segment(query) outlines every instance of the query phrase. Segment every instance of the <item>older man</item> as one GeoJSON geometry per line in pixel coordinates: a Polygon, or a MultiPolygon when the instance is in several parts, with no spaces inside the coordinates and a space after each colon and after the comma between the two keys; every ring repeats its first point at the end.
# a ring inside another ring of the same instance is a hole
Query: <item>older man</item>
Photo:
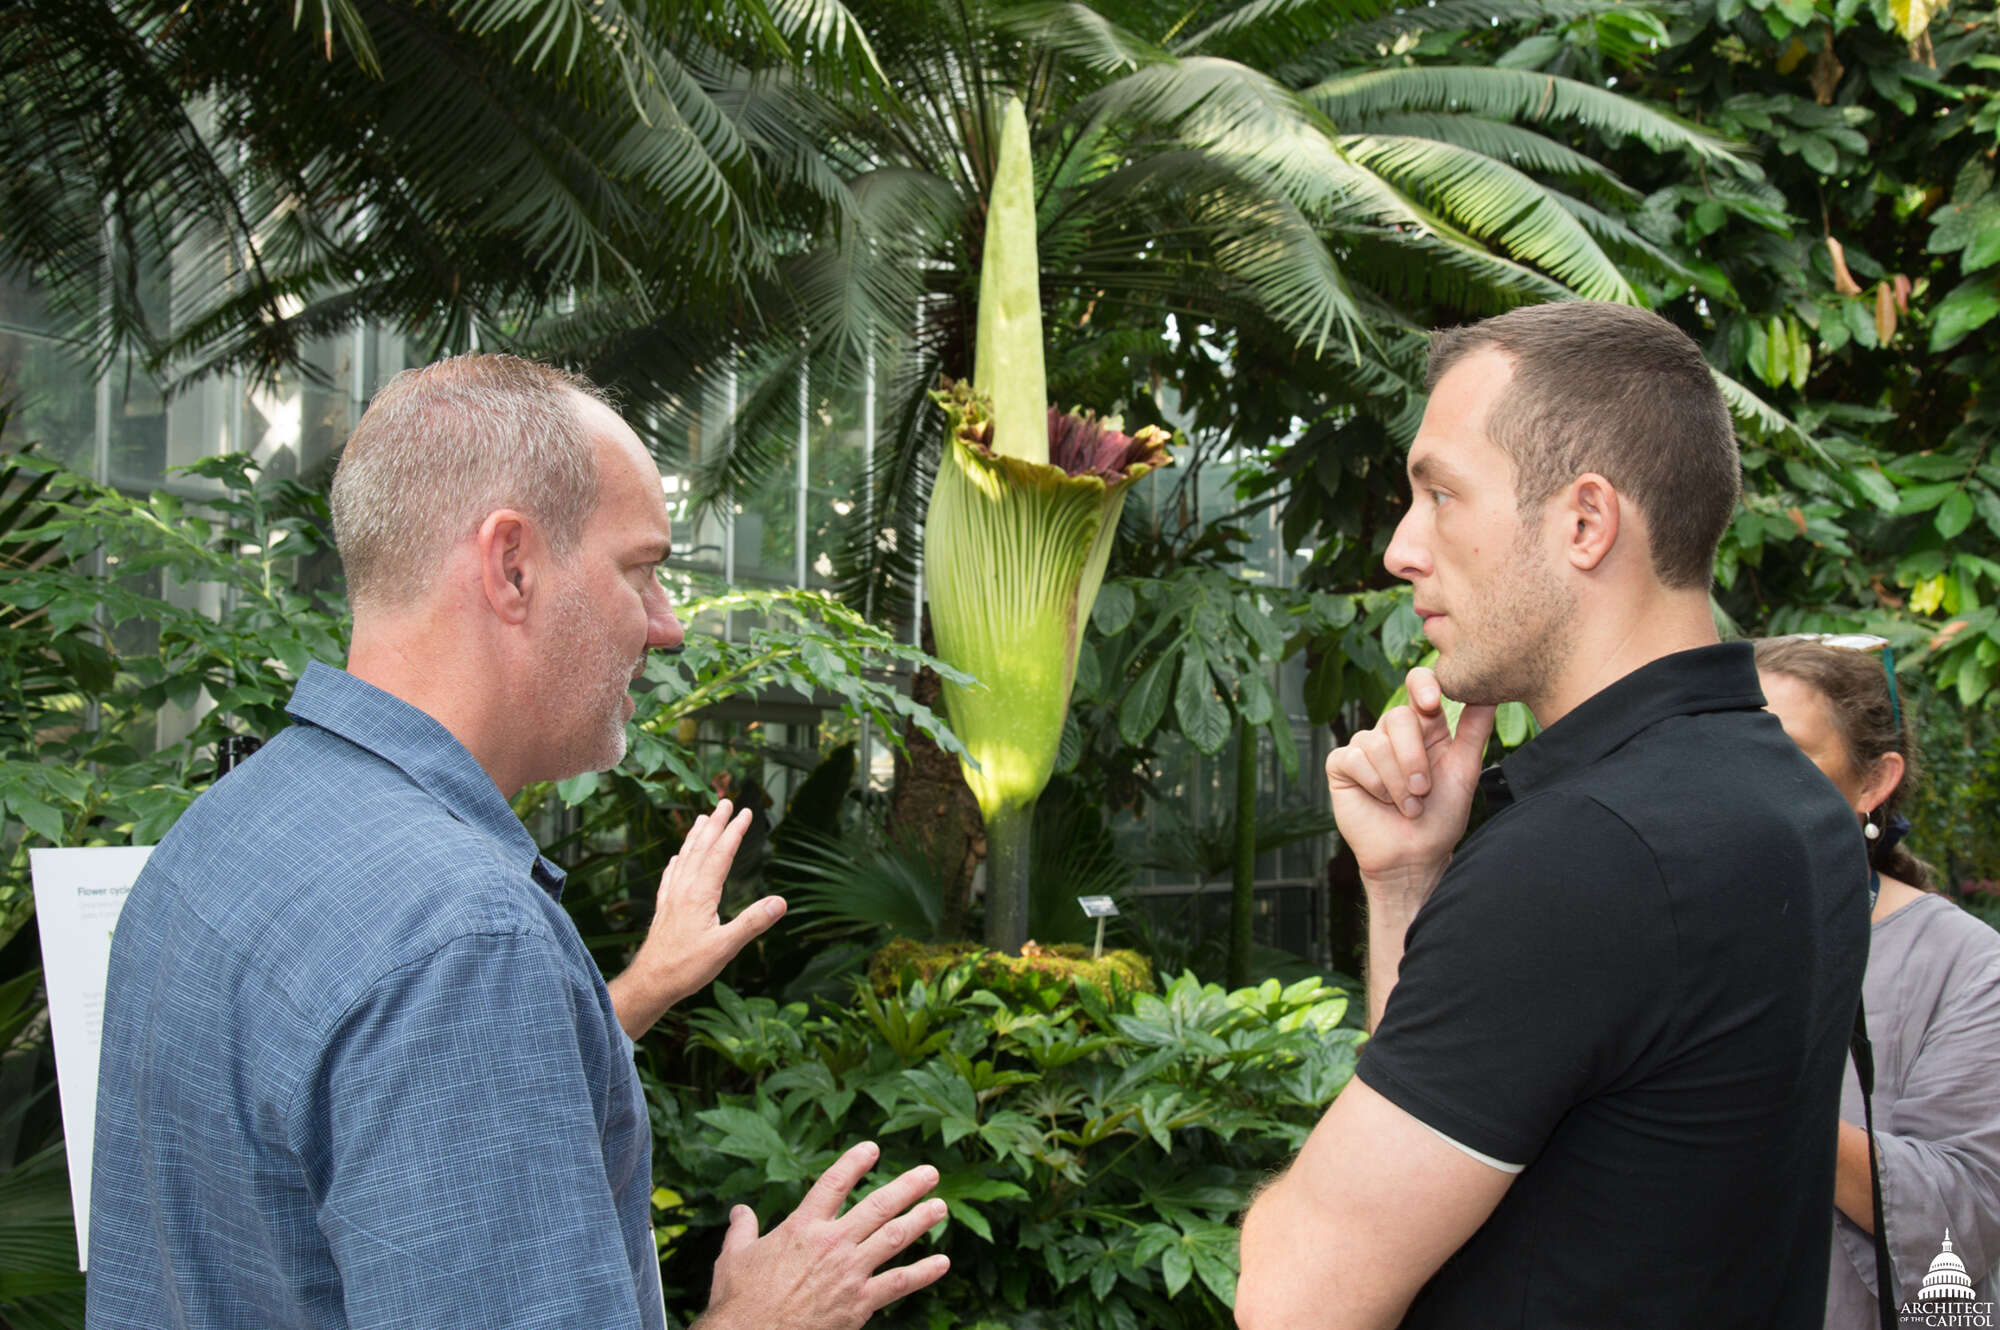
{"type": "MultiPolygon", "coordinates": [[[[725,925],[716,914],[722,881],[747,822],[725,806],[697,822],[661,884],[655,921],[633,965],[607,986],[557,900],[563,873],[540,856],[507,800],[525,785],[607,767],[622,757],[633,680],[650,650],[678,647],[682,632],[656,575],[670,539],[659,474],[634,434],[583,380],[509,356],[466,356],[398,376],[355,428],[335,480],[332,505],[356,623],[347,671],[312,665],[289,705],[298,723],[196,803],[156,850],[128,902],[114,942],[105,1024],[93,1191],[88,1323],[91,1327],[659,1327],[665,1322],[650,1215],[650,1131],[630,1042],[784,912],[769,898],[725,925]]],[[[876,1309],[944,1274],[944,1256],[876,1272],[943,1214],[928,1167],[903,1174],[841,1216],[841,1205],[878,1156],[866,1143],[837,1161],[794,1214],[762,1238],[747,1206],[734,1211],[703,1324],[714,1330],[860,1326],[876,1309]]]]}
{"type": "Polygon", "coordinates": [[[1412,707],[1396,708],[1328,760],[1334,810],[1368,891],[1370,1040],[1352,1082],[1244,1221],[1237,1321],[1252,1330],[1352,1327],[1819,1327],[1824,1296],[1838,1093],[1867,947],[1866,875],[1854,818],[1766,712],[1748,643],[1718,644],[1707,597],[1713,553],[1738,497],[1738,461],[1730,418],[1697,347],[1664,319],[1620,306],[1580,302],[1523,309],[1434,340],[1429,404],[1408,461],[1413,503],[1385,551],[1388,571],[1409,581],[1439,664],[1409,676],[1412,707]],[[1542,732],[1481,782],[1480,754],[1501,700],[1526,701],[1542,732]],[[1483,782],[1493,816],[1461,846],[1473,792],[1483,782]],[[1453,736],[1441,710],[1445,694],[1468,702],[1453,736]]]}

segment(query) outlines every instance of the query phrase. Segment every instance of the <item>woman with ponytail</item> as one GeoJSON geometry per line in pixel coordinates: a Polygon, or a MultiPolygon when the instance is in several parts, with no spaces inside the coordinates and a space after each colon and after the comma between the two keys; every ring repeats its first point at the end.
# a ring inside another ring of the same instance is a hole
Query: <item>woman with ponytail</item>
{"type": "MultiPolygon", "coordinates": [[[[1802,635],[1758,641],[1755,656],[1770,711],[1854,808],[1873,873],[1871,949],[1863,988],[1875,1073],[1873,1115],[1884,1219],[1901,1302],[1913,1300],[1947,1238],[1986,1313],[1992,1310],[2000,1261],[2000,934],[1933,891],[1931,869],[1902,843],[1910,825],[1897,809],[1917,778],[1917,757],[1885,642],[1875,638],[1802,635]]],[[[1860,1089],[1850,1066],[1838,1130],[1835,1235],[1826,1325],[1857,1330],[1877,1324],[1874,1200],[1860,1089]]]]}

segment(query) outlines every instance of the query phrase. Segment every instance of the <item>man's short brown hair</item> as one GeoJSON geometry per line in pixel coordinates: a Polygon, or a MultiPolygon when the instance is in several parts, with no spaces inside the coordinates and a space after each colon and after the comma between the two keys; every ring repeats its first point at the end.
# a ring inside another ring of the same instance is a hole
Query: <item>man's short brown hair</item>
{"type": "Polygon", "coordinates": [[[1577,301],[1523,307],[1478,323],[1434,333],[1426,382],[1429,390],[1466,355],[1490,346],[1512,361],[1512,380],[1487,422],[1490,441],[1511,457],[1522,512],[1532,513],[1580,474],[1596,472],[1639,506],[1650,530],[1653,567],[1663,585],[1682,589],[1709,586],[1716,547],[1741,495],[1740,459],[1731,416],[1703,356],[1688,335],[1656,314],[1615,303],[1577,301]]]}
{"type": "Polygon", "coordinates": [[[448,551],[499,508],[516,508],[539,522],[556,558],[565,558],[576,545],[597,501],[598,477],[593,448],[577,409],[580,399],[606,400],[588,380],[555,367],[507,355],[471,353],[400,373],[376,395],[345,445],[330,494],[336,545],[343,562],[350,603],[359,608],[397,608],[419,601],[448,551]]]}

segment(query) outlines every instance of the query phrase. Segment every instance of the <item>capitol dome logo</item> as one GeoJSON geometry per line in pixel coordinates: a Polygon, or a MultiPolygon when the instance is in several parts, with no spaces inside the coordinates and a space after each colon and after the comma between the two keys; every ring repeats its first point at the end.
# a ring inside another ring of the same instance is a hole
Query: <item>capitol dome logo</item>
{"type": "Polygon", "coordinates": [[[1923,1279],[1916,1300],[1902,1304],[1900,1311],[1902,1324],[1932,1327],[1957,1327],[1993,1329],[1995,1303],[1979,1300],[1961,1259],[1954,1251],[1947,1228],[1941,1248],[1923,1279]]]}

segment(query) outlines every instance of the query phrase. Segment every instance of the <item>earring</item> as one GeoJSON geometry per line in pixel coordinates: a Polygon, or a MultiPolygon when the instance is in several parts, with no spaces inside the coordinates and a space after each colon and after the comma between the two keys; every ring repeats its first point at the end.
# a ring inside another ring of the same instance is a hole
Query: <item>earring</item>
{"type": "Polygon", "coordinates": [[[1874,820],[1874,815],[1872,811],[1864,815],[1863,833],[1865,838],[1871,842],[1879,839],[1881,835],[1881,828],[1874,820]]]}

